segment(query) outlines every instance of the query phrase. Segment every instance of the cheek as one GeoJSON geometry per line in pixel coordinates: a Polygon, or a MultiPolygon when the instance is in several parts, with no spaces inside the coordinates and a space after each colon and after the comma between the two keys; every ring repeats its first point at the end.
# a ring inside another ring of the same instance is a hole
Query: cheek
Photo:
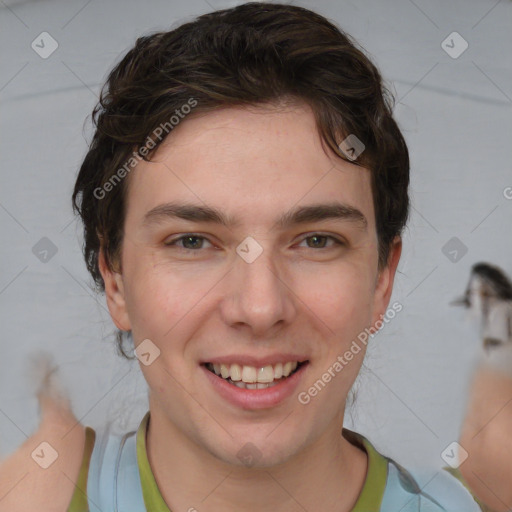
{"type": "Polygon", "coordinates": [[[200,313],[205,302],[205,298],[218,280],[218,276],[207,269],[202,270],[193,265],[172,265],[161,258],[158,262],[151,254],[147,256],[134,252],[130,256],[124,269],[127,277],[125,291],[126,304],[132,327],[132,334],[135,341],[149,338],[162,347],[172,341],[174,347],[180,339],[185,339],[190,336],[197,323],[193,321],[194,315],[200,313]]]}
{"type": "Polygon", "coordinates": [[[153,265],[150,260],[139,258],[136,265],[126,265],[125,272],[127,277],[125,291],[125,298],[127,310],[131,322],[133,336],[136,341],[139,337],[160,339],[186,314],[188,298],[190,294],[180,281],[177,273],[164,272],[162,268],[153,265]]]}
{"type": "Polygon", "coordinates": [[[326,269],[323,275],[317,274],[308,278],[302,278],[301,287],[303,291],[299,296],[304,297],[304,301],[312,312],[336,333],[350,335],[359,329],[364,328],[371,320],[372,296],[373,290],[370,269],[355,265],[343,265],[338,270],[326,269]]]}

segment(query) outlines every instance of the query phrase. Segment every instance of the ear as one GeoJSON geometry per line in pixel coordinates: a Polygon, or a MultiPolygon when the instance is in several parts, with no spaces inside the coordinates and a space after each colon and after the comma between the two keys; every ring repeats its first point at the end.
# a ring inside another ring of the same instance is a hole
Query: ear
{"type": "Polygon", "coordinates": [[[402,250],[402,242],[401,237],[396,236],[390,247],[387,265],[379,271],[377,278],[373,301],[373,311],[372,326],[376,323],[386,311],[391,297],[396,270],[399,262],[402,250]]]}
{"type": "Polygon", "coordinates": [[[109,311],[113,321],[120,330],[127,331],[131,330],[131,326],[126,306],[124,291],[124,287],[121,273],[116,272],[110,269],[107,264],[103,248],[101,247],[98,258],[99,269],[104,281],[106,300],[109,311]]]}

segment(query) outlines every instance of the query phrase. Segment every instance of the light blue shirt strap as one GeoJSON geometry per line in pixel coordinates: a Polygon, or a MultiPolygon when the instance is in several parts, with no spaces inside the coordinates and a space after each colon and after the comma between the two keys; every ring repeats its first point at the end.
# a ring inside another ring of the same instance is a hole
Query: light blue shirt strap
{"type": "Polygon", "coordinates": [[[436,496],[447,512],[480,512],[481,508],[470,493],[463,484],[443,469],[438,469],[436,473],[426,469],[414,471],[417,481],[424,482],[423,490],[432,495],[436,496]]]}
{"type": "MultiPolygon", "coordinates": [[[[449,466],[444,466],[443,469],[450,474],[455,478],[460,481],[471,494],[472,492],[468,484],[462,475],[459,468],[453,468],[449,466]]],[[[475,500],[478,504],[483,512],[493,512],[493,510],[482,502],[476,496],[472,494],[475,500]]]]}
{"type": "Polygon", "coordinates": [[[380,512],[395,512],[399,510],[403,512],[481,512],[480,508],[471,495],[456,479],[443,470],[430,470],[424,469],[410,472],[389,458],[389,477],[380,512]]]}
{"type": "Polygon", "coordinates": [[[135,432],[131,432],[122,436],[114,435],[105,428],[97,436],[98,441],[95,447],[91,458],[87,490],[90,512],[142,512],[146,511],[143,501],[137,464],[135,442],[135,432]]]}
{"type": "MultiPolygon", "coordinates": [[[[119,460],[117,475],[117,480],[115,484],[116,493],[115,498],[116,507],[114,512],[140,512],[145,510],[139,470],[137,458],[136,441],[136,433],[132,432],[123,438],[124,442],[119,460]]],[[[146,509],[152,511],[152,508],[146,509]]]]}

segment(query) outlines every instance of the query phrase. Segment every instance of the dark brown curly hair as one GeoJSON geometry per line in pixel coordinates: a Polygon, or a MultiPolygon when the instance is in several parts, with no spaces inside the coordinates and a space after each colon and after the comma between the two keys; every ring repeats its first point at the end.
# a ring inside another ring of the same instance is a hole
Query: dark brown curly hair
{"type": "MultiPolygon", "coordinates": [[[[392,241],[405,227],[409,213],[409,155],[405,141],[392,115],[394,99],[384,85],[380,73],[356,42],[324,17],[305,8],[283,4],[251,2],[232,8],[205,14],[172,30],[141,37],[109,74],[92,115],[95,131],[91,144],[78,173],[72,197],[73,209],[83,220],[84,234],[83,251],[87,267],[99,291],[105,291],[98,264],[99,251],[103,249],[109,269],[121,269],[120,252],[123,236],[127,179],[119,179],[126,174],[126,162],[136,158],[148,160],[164,138],[155,141],[155,130],[183,111],[183,105],[194,105],[190,116],[230,106],[278,104],[290,99],[308,104],[313,111],[320,136],[339,157],[370,170],[379,249],[379,268],[386,267],[392,241]],[[351,133],[364,143],[364,152],[354,161],[340,150],[339,143],[351,133]]],[[[118,331],[118,342],[122,353],[122,332],[118,331]]]]}

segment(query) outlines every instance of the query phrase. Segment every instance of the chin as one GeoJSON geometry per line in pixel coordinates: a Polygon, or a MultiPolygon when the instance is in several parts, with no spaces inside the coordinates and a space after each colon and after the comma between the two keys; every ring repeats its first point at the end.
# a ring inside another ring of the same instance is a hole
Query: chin
{"type": "Polygon", "coordinates": [[[226,445],[216,442],[211,442],[209,449],[210,453],[230,466],[246,467],[252,469],[262,469],[274,467],[285,463],[300,451],[300,444],[297,440],[277,438],[277,433],[273,441],[266,431],[272,432],[272,429],[265,429],[263,434],[260,427],[258,432],[251,436],[247,431],[242,434],[226,441],[226,445]]]}

